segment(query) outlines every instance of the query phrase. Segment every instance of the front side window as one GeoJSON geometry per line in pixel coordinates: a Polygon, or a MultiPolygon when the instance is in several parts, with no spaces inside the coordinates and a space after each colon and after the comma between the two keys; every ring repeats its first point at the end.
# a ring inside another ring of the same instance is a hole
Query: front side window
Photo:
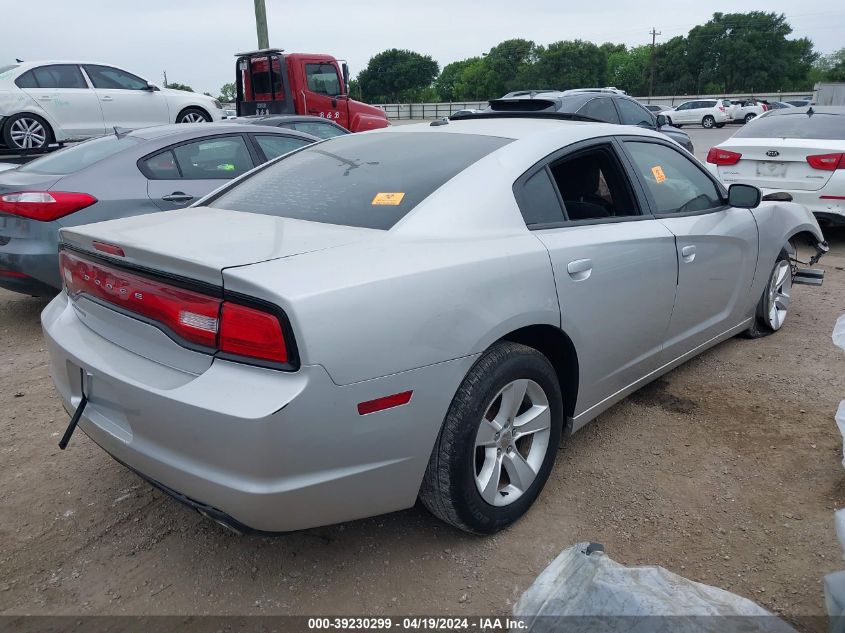
{"type": "Polygon", "coordinates": [[[428,196],[469,166],[513,140],[509,138],[469,134],[391,132],[370,134],[350,134],[304,148],[260,170],[209,202],[210,207],[342,225],[379,229],[389,229],[428,196]]]}
{"type": "Polygon", "coordinates": [[[334,65],[330,63],[321,63],[317,64],[305,64],[306,81],[309,89],[313,92],[330,96],[337,96],[342,94],[341,83],[336,69],[334,65]]]}
{"type": "Polygon", "coordinates": [[[675,109],[679,111],[690,109],[693,107],[694,102],[686,102],[681,104],[675,109]]]}
{"type": "Polygon", "coordinates": [[[703,171],[679,151],[661,144],[644,142],[626,141],[625,145],[632,158],[637,172],[652,198],[655,214],[672,214],[701,211],[720,207],[724,204],[716,186],[703,171]]]}
{"type": "Polygon", "coordinates": [[[148,83],[142,79],[125,71],[112,67],[88,64],[84,66],[85,70],[96,89],[104,89],[144,90],[147,89],[148,83]]]}
{"type": "Polygon", "coordinates": [[[649,127],[654,127],[654,121],[652,115],[644,108],[632,101],[624,98],[621,98],[616,101],[619,108],[622,123],[628,125],[635,125],[649,127]]]}
{"type": "Polygon", "coordinates": [[[325,139],[345,135],[346,131],[339,127],[328,123],[304,122],[298,122],[291,124],[293,129],[325,139]]]}
{"type": "Polygon", "coordinates": [[[176,146],[172,150],[183,179],[231,179],[251,170],[254,166],[243,137],[235,136],[205,139],[176,146]]]}
{"type": "Polygon", "coordinates": [[[269,160],[288,153],[311,143],[304,139],[297,138],[280,135],[256,135],[255,139],[266,157],[269,160]]]}
{"type": "Polygon", "coordinates": [[[567,218],[572,221],[598,219],[605,219],[639,215],[639,211],[633,202],[624,175],[612,150],[607,145],[579,152],[573,157],[567,157],[551,164],[551,173],[562,198],[567,218]]]}
{"type": "Polygon", "coordinates": [[[619,124],[619,117],[613,104],[611,99],[606,97],[599,97],[589,101],[579,109],[577,113],[586,116],[602,121],[619,124]]]}

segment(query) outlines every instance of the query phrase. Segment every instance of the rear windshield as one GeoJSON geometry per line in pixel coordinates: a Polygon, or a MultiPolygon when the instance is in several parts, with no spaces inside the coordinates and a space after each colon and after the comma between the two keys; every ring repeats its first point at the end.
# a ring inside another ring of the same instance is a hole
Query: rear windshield
{"type": "Polygon", "coordinates": [[[11,72],[19,66],[17,65],[7,65],[3,66],[0,66],[0,80],[4,80],[11,76],[11,72]]]}
{"type": "Polygon", "coordinates": [[[845,140],[845,115],[837,114],[816,113],[809,117],[805,112],[778,115],[770,115],[756,118],[739,130],[733,137],[758,138],[825,139],[830,140],[845,140]]]}
{"type": "Polygon", "coordinates": [[[461,171],[493,151],[509,143],[513,139],[476,135],[441,133],[405,133],[358,134],[339,137],[312,146],[283,158],[236,185],[210,203],[211,207],[364,228],[389,229],[425,198],[461,171]]]}
{"type": "Polygon", "coordinates": [[[31,161],[18,169],[19,172],[56,175],[65,175],[79,171],[97,162],[122,151],[139,143],[140,139],[126,136],[122,137],[110,135],[81,143],[31,161]]]}

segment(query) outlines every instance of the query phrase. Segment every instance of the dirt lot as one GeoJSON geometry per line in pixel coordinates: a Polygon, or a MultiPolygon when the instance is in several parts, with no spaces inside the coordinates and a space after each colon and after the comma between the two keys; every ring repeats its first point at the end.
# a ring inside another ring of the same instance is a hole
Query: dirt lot
{"type": "Polygon", "coordinates": [[[80,432],[65,453],[55,446],[67,420],[50,383],[38,320],[44,301],[0,291],[0,456],[0,614],[348,614],[504,614],[533,578],[562,549],[583,539],[603,542],[611,556],[626,564],[657,563],[686,576],[742,594],[791,619],[823,613],[822,574],[844,567],[833,530],[832,511],[845,503],[845,484],[840,437],[832,417],[839,400],[845,397],[845,356],[831,344],[830,334],[836,317],[845,311],[845,232],[830,233],[833,251],[823,262],[828,274],[823,288],[796,287],[791,315],[781,333],[759,341],[733,339],[695,359],[601,416],[561,448],[550,482],[533,510],[514,527],[490,539],[468,536],[439,523],[419,507],[396,514],[269,539],[234,536],[154,490],[113,461],[80,432]]]}

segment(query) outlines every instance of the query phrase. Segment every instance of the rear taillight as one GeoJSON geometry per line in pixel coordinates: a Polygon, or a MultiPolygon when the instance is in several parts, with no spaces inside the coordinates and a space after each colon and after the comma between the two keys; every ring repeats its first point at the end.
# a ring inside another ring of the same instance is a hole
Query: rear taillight
{"type": "Polygon", "coordinates": [[[265,311],[201,293],[103,263],[63,250],[60,254],[60,266],[65,288],[71,297],[85,295],[157,326],[178,342],[211,353],[220,353],[233,360],[255,359],[278,364],[288,364],[290,359],[283,329],[278,316],[265,311]]]}
{"type": "Polygon", "coordinates": [[[726,111],[724,106],[719,106],[719,110],[723,112],[725,112],[726,111]]]}
{"type": "Polygon", "coordinates": [[[0,196],[0,211],[38,221],[51,221],[78,211],[92,205],[97,202],[96,198],[86,193],[66,192],[36,192],[29,191],[9,193],[0,196]]]}
{"type": "Polygon", "coordinates": [[[743,154],[716,147],[712,147],[709,151],[706,159],[708,163],[714,164],[719,166],[724,165],[735,165],[740,159],[743,154]]]}
{"type": "Polygon", "coordinates": [[[838,169],[845,169],[845,153],[830,153],[832,154],[816,155],[810,155],[806,157],[808,164],[815,169],[831,171],[838,169]]]}

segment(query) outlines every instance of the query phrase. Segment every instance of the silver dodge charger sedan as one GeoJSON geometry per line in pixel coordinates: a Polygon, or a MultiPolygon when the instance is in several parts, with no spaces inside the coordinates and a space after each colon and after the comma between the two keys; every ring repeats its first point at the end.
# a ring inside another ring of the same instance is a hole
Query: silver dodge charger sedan
{"type": "Polygon", "coordinates": [[[507,115],[391,128],[323,141],[265,164],[185,209],[61,229],[60,265],[64,288],[42,315],[57,392],[73,417],[61,445],[66,445],[76,425],[112,456],[161,489],[232,529],[279,533],[409,508],[418,497],[438,517],[466,531],[492,534],[524,515],[542,490],[562,440],[626,395],[702,351],[738,333],[760,336],[780,329],[789,310],[792,281],[821,281],[821,270],[795,268],[796,244],[816,247],[815,261],[827,249],[818,223],[803,206],[761,201],[759,189],[743,184],[727,190],[692,156],[657,132],[553,116],[507,115]]]}

